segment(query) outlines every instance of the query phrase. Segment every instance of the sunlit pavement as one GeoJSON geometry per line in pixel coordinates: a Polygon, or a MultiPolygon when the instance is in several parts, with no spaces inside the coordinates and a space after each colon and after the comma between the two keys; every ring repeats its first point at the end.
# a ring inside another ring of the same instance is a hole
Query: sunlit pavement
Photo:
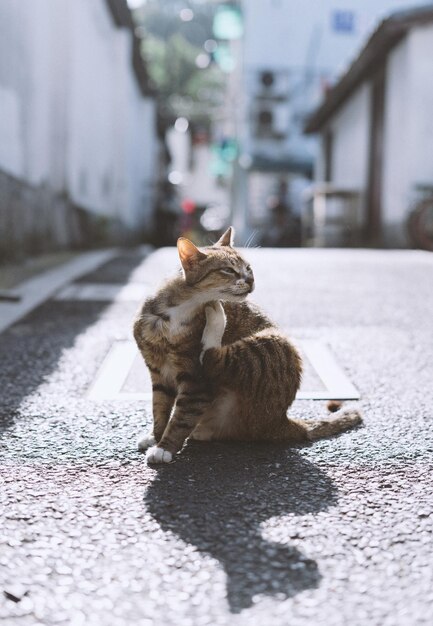
{"type": "MultiPolygon", "coordinates": [[[[1,614],[5,624],[163,625],[271,624],[276,625],[431,625],[433,617],[432,467],[433,293],[433,256],[422,252],[251,250],[246,253],[255,268],[257,287],[253,298],[296,338],[324,341],[359,394],[366,427],[310,447],[293,450],[278,446],[190,444],[172,464],[159,469],[149,468],[136,450],[137,435],[151,420],[147,402],[133,398],[95,399],[89,392],[113,343],[129,340],[139,284],[146,295],[172,266],[176,256],[173,250],[160,250],[146,259],[129,252],[80,281],[110,287],[99,297],[114,298],[113,285],[134,284],[122,298],[96,301],[65,296],[50,300],[0,336],[2,475],[1,501],[3,506],[0,556],[1,614]]],[[[291,414],[315,417],[325,412],[324,402],[297,400],[291,414]]]]}

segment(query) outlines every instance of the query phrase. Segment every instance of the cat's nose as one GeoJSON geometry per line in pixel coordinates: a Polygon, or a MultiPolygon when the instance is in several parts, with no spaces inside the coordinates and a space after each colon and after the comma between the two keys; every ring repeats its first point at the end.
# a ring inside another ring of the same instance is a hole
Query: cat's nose
{"type": "Polygon", "coordinates": [[[245,282],[246,282],[250,290],[250,292],[252,292],[254,288],[254,278],[251,276],[249,276],[245,278],[245,282]]]}

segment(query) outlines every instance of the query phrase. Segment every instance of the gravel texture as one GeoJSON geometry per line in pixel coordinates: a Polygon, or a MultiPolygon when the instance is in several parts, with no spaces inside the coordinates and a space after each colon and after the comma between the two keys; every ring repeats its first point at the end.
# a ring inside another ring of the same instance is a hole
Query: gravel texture
{"type": "MultiPolygon", "coordinates": [[[[94,402],[85,395],[113,341],[129,338],[135,305],[128,303],[69,302],[49,301],[0,336],[0,424],[1,446],[0,617],[5,625],[144,626],[187,625],[414,626],[433,623],[433,553],[432,530],[433,488],[432,386],[433,376],[433,255],[421,252],[260,250],[246,252],[256,271],[257,288],[253,298],[295,337],[326,339],[338,361],[361,392],[365,427],[304,448],[243,444],[189,444],[170,466],[148,468],[136,448],[137,434],[151,418],[149,407],[130,401],[94,402]]],[[[174,250],[159,250],[144,261],[139,254],[128,253],[83,280],[91,282],[159,282],[175,262],[174,250]]],[[[325,402],[297,401],[291,414],[310,417],[325,414],[325,402]]]]}

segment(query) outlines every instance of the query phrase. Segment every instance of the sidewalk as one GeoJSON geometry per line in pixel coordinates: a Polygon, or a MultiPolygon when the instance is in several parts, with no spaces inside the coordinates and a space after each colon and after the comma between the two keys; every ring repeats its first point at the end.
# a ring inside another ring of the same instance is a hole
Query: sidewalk
{"type": "MultiPolygon", "coordinates": [[[[54,255],[46,255],[42,258],[34,260],[28,268],[17,266],[4,267],[1,274],[3,289],[0,289],[0,333],[49,298],[63,287],[105,264],[109,260],[119,258],[122,254],[122,250],[118,247],[74,254],[70,253],[54,255]]],[[[151,250],[151,246],[144,245],[137,249],[139,255],[147,255],[151,250]]]]}
{"type": "Polygon", "coordinates": [[[11,290],[21,283],[43,272],[64,264],[76,257],[80,254],[77,252],[63,251],[63,252],[43,254],[35,257],[30,257],[23,260],[21,262],[5,263],[0,264],[0,291],[11,290]]]}
{"type": "MultiPolygon", "coordinates": [[[[164,248],[147,257],[139,252],[124,254],[66,286],[0,335],[0,369],[2,392],[0,399],[2,538],[0,556],[0,617],[19,626],[63,624],[108,626],[153,625],[317,626],[416,626],[431,623],[433,612],[432,562],[433,442],[432,432],[433,328],[433,255],[421,252],[256,249],[245,251],[256,274],[257,287],[253,299],[298,340],[325,342],[344,374],[359,392],[366,427],[301,449],[249,444],[189,444],[170,466],[150,469],[136,450],[137,435],[151,420],[150,401],[127,396],[141,385],[141,375],[134,367],[122,384],[124,394],[98,399],[91,393],[113,346],[131,341],[131,321],[138,304],[176,264],[176,251],[164,248]]],[[[290,413],[295,417],[316,417],[325,413],[324,402],[298,399],[290,413]]]]}

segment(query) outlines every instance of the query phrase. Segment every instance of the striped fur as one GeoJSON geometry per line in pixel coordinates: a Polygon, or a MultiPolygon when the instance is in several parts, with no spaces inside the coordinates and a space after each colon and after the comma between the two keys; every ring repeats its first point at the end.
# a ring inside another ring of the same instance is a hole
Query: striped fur
{"type": "Polygon", "coordinates": [[[335,434],[360,422],[359,413],[339,411],[330,418],[313,422],[288,419],[286,413],[300,386],[302,370],[301,359],[295,347],[257,307],[244,300],[254,287],[252,269],[233,246],[233,230],[229,229],[215,246],[199,249],[186,239],[179,239],[178,247],[183,273],[166,283],[155,296],[146,300],[134,323],[134,337],[151,374],[153,389],[153,410],[154,422],[153,437],[146,437],[140,445],[143,449],[155,441],[157,445],[148,451],[148,462],[169,461],[188,437],[204,440],[267,440],[301,443],[335,434]]]}

